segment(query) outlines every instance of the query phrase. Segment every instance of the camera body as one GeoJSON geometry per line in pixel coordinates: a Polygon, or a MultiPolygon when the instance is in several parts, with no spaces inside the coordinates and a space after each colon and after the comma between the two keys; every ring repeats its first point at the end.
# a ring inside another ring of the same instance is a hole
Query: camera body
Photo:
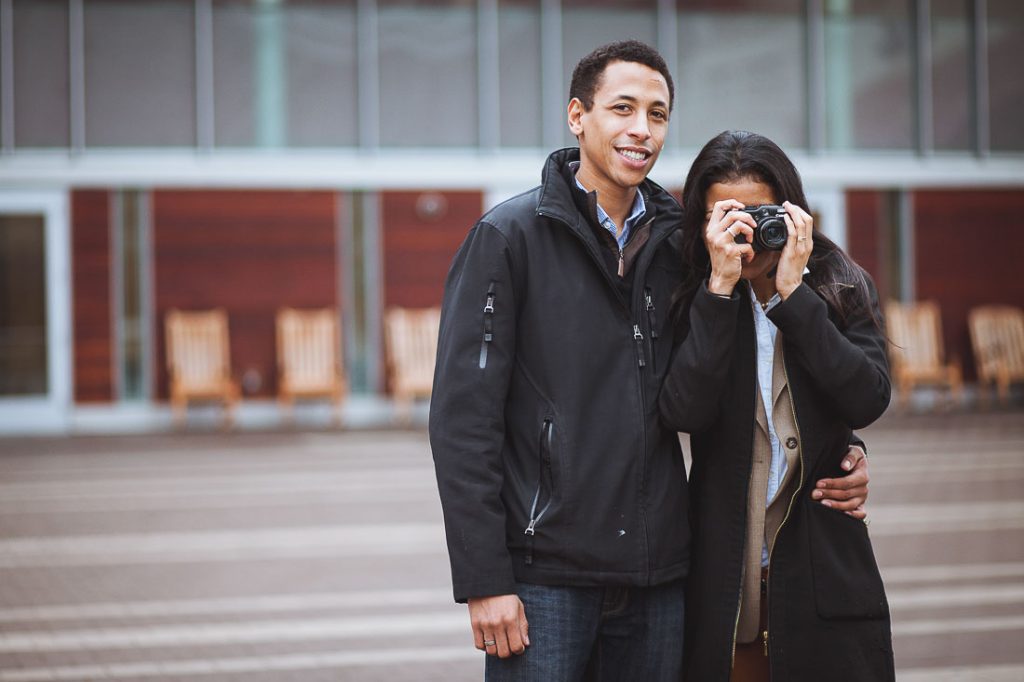
{"type": "MultiPolygon", "coordinates": [[[[751,215],[756,222],[752,242],[752,246],[755,253],[766,251],[781,251],[785,246],[788,240],[788,229],[784,218],[786,211],[782,206],[767,204],[746,207],[740,210],[751,215]]],[[[746,243],[746,237],[741,234],[735,237],[736,243],[746,243]]]]}

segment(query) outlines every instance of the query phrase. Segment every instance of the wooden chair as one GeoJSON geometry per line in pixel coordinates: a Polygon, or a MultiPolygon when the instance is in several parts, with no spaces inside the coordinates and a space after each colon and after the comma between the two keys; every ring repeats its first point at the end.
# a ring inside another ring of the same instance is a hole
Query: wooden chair
{"type": "Polygon", "coordinates": [[[939,306],[933,300],[915,303],[889,302],[886,307],[887,332],[890,339],[890,357],[893,378],[899,393],[900,406],[904,408],[908,406],[913,388],[918,385],[935,385],[948,388],[951,402],[960,402],[963,384],[961,368],[958,359],[946,363],[943,344],[939,306]]]}
{"type": "Polygon", "coordinates": [[[396,407],[396,418],[408,424],[412,402],[418,397],[429,398],[431,394],[440,320],[440,308],[420,309],[390,308],[385,315],[385,344],[390,384],[396,407]]]}
{"type": "Polygon", "coordinates": [[[195,400],[218,400],[223,402],[225,407],[225,427],[232,427],[234,414],[240,395],[239,387],[231,375],[227,313],[222,308],[206,311],[182,311],[174,309],[168,311],[165,318],[166,352],[170,383],[170,398],[176,426],[184,425],[188,401],[195,400]]]}
{"type": "Polygon", "coordinates": [[[996,385],[1000,403],[1006,405],[1009,401],[1009,387],[1012,382],[1024,381],[1024,311],[1017,307],[1001,305],[975,307],[969,312],[968,323],[979,381],[980,393],[987,404],[992,383],[996,385]]]}
{"type": "Polygon", "coordinates": [[[294,404],[297,398],[327,397],[334,403],[334,422],[340,423],[341,411],[347,392],[347,382],[341,357],[340,340],[340,326],[337,312],[333,309],[300,310],[291,308],[285,308],[278,311],[276,319],[277,359],[278,369],[278,399],[288,419],[292,417],[294,404]]]}

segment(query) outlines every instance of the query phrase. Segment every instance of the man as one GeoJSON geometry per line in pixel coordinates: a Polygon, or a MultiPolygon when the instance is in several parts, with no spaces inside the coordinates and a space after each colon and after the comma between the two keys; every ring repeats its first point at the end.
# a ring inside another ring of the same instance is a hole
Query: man
{"type": "MultiPolygon", "coordinates": [[[[446,283],[429,429],[446,526],[456,601],[468,602],[475,645],[488,653],[486,675],[489,680],[643,679],[680,680],[682,658],[683,580],[688,568],[687,482],[678,437],[658,421],[657,396],[673,345],[669,310],[682,263],[673,241],[681,218],[678,204],[664,189],[646,179],[663,146],[674,97],[672,78],[661,55],[645,44],[629,41],[600,47],[577,64],[569,91],[568,124],[580,147],[553,152],[544,167],[541,185],[492,209],[473,227],[455,258],[446,283]]],[[[860,487],[837,493],[856,507],[860,487]]]]}

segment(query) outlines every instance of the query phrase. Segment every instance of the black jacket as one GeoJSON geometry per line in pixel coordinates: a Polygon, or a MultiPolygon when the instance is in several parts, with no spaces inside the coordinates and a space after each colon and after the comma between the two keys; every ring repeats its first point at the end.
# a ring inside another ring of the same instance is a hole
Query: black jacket
{"type": "Polygon", "coordinates": [[[473,227],[455,257],[446,283],[430,416],[430,437],[443,509],[456,599],[514,593],[516,581],[554,585],[652,585],[685,576],[688,565],[687,483],[677,435],[659,420],[657,397],[672,347],[667,315],[671,294],[680,279],[680,261],[674,242],[680,220],[678,204],[662,189],[648,180],[641,187],[646,204],[647,241],[627,272],[631,286],[624,287],[611,266],[600,234],[585,217],[566,165],[579,157],[575,148],[552,153],[543,170],[542,185],[494,207],[473,227]]]}
{"type": "MultiPolygon", "coordinates": [[[[894,679],[888,606],[866,528],[862,522],[811,500],[810,488],[819,478],[843,476],[840,464],[851,440],[851,429],[864,427],[882,414],[890,400],[890,387],[884,335],[866,312],[850,316],[845,324],[837,322],[824,300],[805,284],[767,314],[783,335],[784,364],[799,433],[800,485],[771,555],[768,603],[772,682],[819,680],[878,682],[894,679]]],[[[689,310],[689,330],[675,356],[659,401],[664,417],[674,427],[691,433],[693,461],[690,479],[694,559],[688,581],[686,612],[686,679],[703,682],[729,681],[739,603],[755,416],[756,384],[756,335],[747,286],[742,282],[729,300],[714,296],[702,287],[689,310]]],[[[872,287],[872,303],[879,321],[876,296],[872,287]]]]}

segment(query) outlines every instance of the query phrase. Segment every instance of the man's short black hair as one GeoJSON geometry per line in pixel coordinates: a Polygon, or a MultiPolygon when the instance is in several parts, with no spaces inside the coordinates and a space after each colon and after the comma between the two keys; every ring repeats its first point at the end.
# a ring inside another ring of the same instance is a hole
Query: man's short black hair
{"type": "Polygon", "coordinates": [[[604,72],[609,63],[618,61],[639,63],[659,72],[665,79],[670,94],[669,106],[670,112],[674,103],[674,85],[665,60],[653,47],[636,40],[628,40],[607,44],[596,49],[579,61],[573,72],[569,93],[570,99],[578,97],[586,111],[592,110],[594,95],[599,87],[604,72]]]}

